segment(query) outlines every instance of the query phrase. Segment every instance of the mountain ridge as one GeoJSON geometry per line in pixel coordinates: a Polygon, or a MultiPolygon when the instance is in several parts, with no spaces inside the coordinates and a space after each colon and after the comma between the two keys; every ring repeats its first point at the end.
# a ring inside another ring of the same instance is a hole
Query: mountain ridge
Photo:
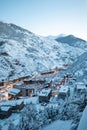
{"type": "Polygon", "coordinates": [[[85,48],[87,48],[87,41],[80,38],[76,37],[73,35],[69,35],[67,36],[61,37],[54,39],[58,42],[59,42],[67,44],[74,47],[85,48]]]}
{"type": "Polygon", "coordinates": [[[71,64],[76,60],[78,56],[85,52],[85,50],[77,47],[74,47],[70,46],[67,44],[58,43],[58,42],[52,39],[42,37],[42,36],[35,35],[35,34],[29,31],[18,26],[13,24],[9,24],[1,22],[0,23],[0,81],[9,79],[8,80],[27,75],[32,74],[40,73],[42,71],[48,70],[52,68],[61,66],[61,65],[69,63],[70,64],[71,64]]]}
{"type": "Polygon", "coordinates": [[[80,81],[81,83],[81,81],[86,83],[87,85],[86,80],[87,82],[87,52],[84,52],[83,54],[79,56],[77,60],[67,69],[65,73],[72,73],[73,76],[76,77],[77,81],[80,81]]]}

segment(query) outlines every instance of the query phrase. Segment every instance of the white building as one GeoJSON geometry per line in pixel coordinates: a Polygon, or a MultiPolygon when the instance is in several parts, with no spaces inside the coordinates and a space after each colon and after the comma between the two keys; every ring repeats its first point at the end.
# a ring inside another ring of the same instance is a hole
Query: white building
{"type": "Polygon", "coordinates": [[[61,86],[60,90],[59,88],[58,98],[63,98],[64,99],[70,95],[70,91],[69,86],[61,86]]]}
{"type": "Polygon", "coordinates": [[[26,85],[22,87],[21,88],[23,98],[24,97],[28,96],[31,97],[38,94],[37,93],[38,86],[30,85],[26,85]]]}
{"type": "Polygon", "coordinates": [[[17,98],[20,94],[21,91],[19,89],[13,88],[9,88],[8,90],[7,88],[8,95],[8,99],[13,98],[17,98]]]}
{"type": "Polygon", "coordinates": [[[85,84],[83,82],[79,82],[77,83],[76,84],[76,92],[79,93],[83,93],[87,92],[87,88],[85,84]]]}
{"type": "Polygon", "coordinates": [[[39,102],[49,102],[50,98],[52,95],[52,90],[49,88],[44,88],[46,89],[42,89],[39,94],[39,102]]]}

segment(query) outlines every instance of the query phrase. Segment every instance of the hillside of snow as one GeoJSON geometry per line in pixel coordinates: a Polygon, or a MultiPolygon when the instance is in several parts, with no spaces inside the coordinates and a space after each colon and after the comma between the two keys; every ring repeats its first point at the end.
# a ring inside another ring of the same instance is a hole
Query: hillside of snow
{"type": "Polygon", "coordinates": [[[85,49],[82,49],[78,47],[74,47],[69,45],[70,44],[63,44],[49,38],[45,38],[40,36],[38,36],[31,32],[27,30],[13,24],[9,24],[1,22],[0,23],[0,81],[13,79],[16,78],[23,76],[30,75],[28,74],[33,74],[46,70],[53,68],[57,66],[60,66],[64,64],[72,64],[77,58],[79,56],[85,52],[85,49]]]}
{"type": "Polygon", "coordinates": [[[64,43],[74,47],[82,48],[86,50],[87,50],[87,41],[84,40],[80,38],[78,38],[72,35],[67,35],[69,36],[63,36],[57,37],[54,39],[58,42],[64,43]]]}
{"type": "Polygon", "coordinates": [[[87,52],[84,52],[83,54],[78,57],[77,61],[72,64],[67,70],[66,73],[72,73],[73,75],[74,76],[75,76],[78,81],[82,81],[86,83],[87,85],[87,52]]]}
{"type": "Polygon", "coordinates": [[[76,130],[85,130],[87,127],[87,106],[86,106],[84,111],[83,112],[82,117],[79,123],[78,129],[76,130]]]}
{"type": "Polygon", "coordinates": [[[45,127],[40,130],[50,130],[48,129],[53,130],[70,130],[71,126],[71,121],[66,121],[58,120],[45,127]]]}

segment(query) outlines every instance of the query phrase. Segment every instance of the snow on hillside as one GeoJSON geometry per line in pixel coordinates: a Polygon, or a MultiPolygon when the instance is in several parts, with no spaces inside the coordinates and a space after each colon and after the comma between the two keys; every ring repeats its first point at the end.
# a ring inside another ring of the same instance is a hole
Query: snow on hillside
{"type": "Polygon", "coordinates": [[[66,72],[67,73],[71,73],[75,76],[78,81],[82,81],[86,83],[87,81],[87,52],[84,53],[80,56],[78,57],[77,61],[72,64],[68,69],[66,72]]]}
{"type": "Polygon", "coordinates": [[[87,105],[85,109],[83,112],[82,118],[81,119],[77,130],[86,130],[87,128],[87,105]]]}
{"type": "Polygon", "coordinates": [[[86,50],[87,50],[87,41],[84,40],[80,38],[78,38],[72,35],[67,35],[69,36],[62,36],[64,37],[60,36],[62,37],[57,37],[55,40],[58,42],[64,43],[74,47],[82,48],[86,50]]]}
{"type": "Polygon", "coordinates": [[[51,39],[38,36],[31,32],[13,24],[8,24],[1,22],[0,23],[0,81],[4,80],[8,80],[31,74],[36,73],[53,68],[57,66],[60,66],[67,63],[72,64],[76,59],[76,58],[84,52],[84,50],[80,48],[76,47],[69,46],[68,44],[64,44],[56,42],[56,41],[51,39]]]}
{"type": "Polygon", "coordinates": [[[65,34],[61,34],[56,36],[50,35],[49,35],[45,38],[53,39],[53,40],[58,38],[66,36],[65,34]]]}
{"type": "Polygon", "coordinates": [[[41,129],[42,130],[70,130],[71,126],[71,121],[66,121],[58,120],[49,125],[41,129]]]}

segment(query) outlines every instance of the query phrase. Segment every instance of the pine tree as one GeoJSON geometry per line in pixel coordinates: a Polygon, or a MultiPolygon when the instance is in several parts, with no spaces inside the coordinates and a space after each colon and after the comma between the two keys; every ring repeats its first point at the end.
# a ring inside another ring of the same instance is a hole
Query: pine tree
{"type": "Polygon", "coordinates": [[[27,115],[26,111],[23,111],[21,114],[19,123],[18,128],[18,130],[29,130],[29,124],[27,115]]]}

